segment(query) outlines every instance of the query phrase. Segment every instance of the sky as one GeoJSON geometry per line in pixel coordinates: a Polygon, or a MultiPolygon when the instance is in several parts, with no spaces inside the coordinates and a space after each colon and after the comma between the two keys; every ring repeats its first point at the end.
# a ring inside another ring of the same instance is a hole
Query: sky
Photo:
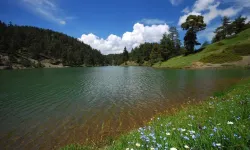
{"type": "Polygon", "coordinates": [[[250,0],[69,0],[2,0],[0,3],[0,20],[1,20],[7,23],[11,21],[13,24],[34,26],[49,29],[67,34],[99,50],[104,54],[121,53],[126,46],[129,51],[145,42],[159,42],[163,34],[168,32],[169,28],[172,26],[176,26],[180,34],[180,39],[182,40],[186,32],[181,29],[181,25],[186,19],[189,14],[198,15],[203,15],[208,28],[198,34],[198,39],[201,43],[205,41],[210,41],[214,35],[213,31],[221,24],[221,17],[226,16],[230,17],[232,19],[240,15],[247,17],[250,22],[250,0]]]}

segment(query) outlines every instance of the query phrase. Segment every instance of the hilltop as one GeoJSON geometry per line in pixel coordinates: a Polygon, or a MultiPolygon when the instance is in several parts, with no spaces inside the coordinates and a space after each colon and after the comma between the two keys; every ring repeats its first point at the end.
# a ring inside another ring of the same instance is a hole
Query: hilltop
{"type": "Polygon", "coordinates": [[[154,64],[153,67],[162,68],[204,68],[232,66],[241,66],[245,67],[250,65],[250,29],[247,29],[238,34],[232,36],[228,38],[212,44],[206,46],[198,52],[194,54],[191,54],[187,56],[182,55],[180,56],[174,57],[164,62],[154,64]]]}
{"type": "Polygon", "coordinates": [[[69,36],[65,34],[48,29],[44,29],[30,26],[23,26],[13,25],[12,23],[6,24],[0,21],[0,68],[5,69],[16,69],[31,68],[52,67],[75,66],[99,66],[104,65],[105,61],[104,55],[99,51],[82,42],[75,38],[69,36]]]}

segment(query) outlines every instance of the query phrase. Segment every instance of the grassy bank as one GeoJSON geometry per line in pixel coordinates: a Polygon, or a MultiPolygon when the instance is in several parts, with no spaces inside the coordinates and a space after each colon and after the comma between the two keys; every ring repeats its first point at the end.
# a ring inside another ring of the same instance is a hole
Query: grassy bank
{"type": "Polygon", "coordinates": [[[227,39],[214,43],[210,45],[206,46],[204,50],[198,53],[189,55],[187,56],[178,56],[164,62],[155,64],[153,67],[164,68],[164,67],[169,68],[180,68],[191,67],[194,62],[213,63],[211,64],[222,63],[227,63],[241,60],[243,58],[240,56],[249,56],[250,54],[250,29],[248,29],[244,31],[227,39]]]}
{"type": "MultiPolygon", "coordinates": [[[[198,105],[189,105],[183,108],[179,111],[171,115],[161,115],[154,118],[146,126],[122,136],[118,139],[109,143],[111,144],[103,148],[99,148],[99,149],[116,150],[139,150],[148,149],[152,150],[163,149],[204,149],[249,149],[250,141],[250,129],[249,131],[250,123],[250,79],[243,81],[239,84],[232,87],[226,91],[217,93],[212,97],[198,105]]],[[[82,149],[98,149],[97,147],[85,147],[78,145],[70,145],[61,149],[65,150],[82,149]]]]}

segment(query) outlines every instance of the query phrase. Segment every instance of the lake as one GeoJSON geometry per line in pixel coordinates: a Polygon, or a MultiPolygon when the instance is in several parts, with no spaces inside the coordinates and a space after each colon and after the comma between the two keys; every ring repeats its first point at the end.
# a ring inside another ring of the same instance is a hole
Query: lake
{"type": "Polygon", "coordinates": [[[74,68],[52,69],[40,69],[24,70],[0,71],[0,149],[51,149],[60,147],[72,143],[83,143],[92,141],[101,141],[111,136],[115,136],[143,125],[153,117],[154,115],[178,106],[189,101],[201,101],[212,95],[216,91],[222,90],[239,81],[243,78],[250,76],[250,70],[238,69],[198,70],[190,70],[156,69],[148,67],[94,67],[92,68],[74,68]]]}

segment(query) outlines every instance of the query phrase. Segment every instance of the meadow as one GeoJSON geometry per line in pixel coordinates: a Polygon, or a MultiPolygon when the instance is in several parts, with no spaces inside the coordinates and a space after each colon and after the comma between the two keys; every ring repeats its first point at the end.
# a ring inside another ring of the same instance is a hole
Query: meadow
{"type": "Polygon", "coordinates": [[[247,29],[238,34],[231,37],[212,44],[208,45],[201,51],[197,53],[186,56],[183,55],[181,56],[174,57],[164,62],[160,63],[156,63],[153,67],[162,68],[181,68],[190,67],[194,62],[213,63],[211,64],[225,63],[237,61],[241,60],[243,58],[240,56],[248,56],[250,53],[249,46],[250,46],[249,42],[250,38],[250,29],[247,29]]]}

